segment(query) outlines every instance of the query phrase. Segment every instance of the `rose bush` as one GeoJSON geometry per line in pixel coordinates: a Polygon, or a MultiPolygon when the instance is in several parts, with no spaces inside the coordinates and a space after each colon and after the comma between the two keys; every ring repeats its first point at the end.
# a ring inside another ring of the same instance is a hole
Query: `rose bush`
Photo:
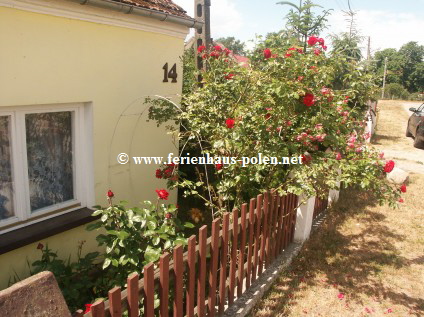
{"type": "Polygon", "coordinates": [[[375,92],[372,76],[361,69],[358,64],[338,55],[315,54],[317,49],[325,50],[324,39],[312,37],[306,50],[296,46],[287,48],[269,47],[252,58],[253,62],[250,68],[238,66],[230,56],[215,46],[210,52],[205,49],[201,53],[208,70],[202,73],[202,86],[183,96],[179,109],[166,113],[160,109],[169,109],[170,104],[162,100],[151,101],[150,117],[160,123],[170,119],[181,125],[181,132],[174,128],[171,132],[179,136],[182,151],[196,151],[202,155],[208,154],[212,157],[256,157],[260,152],[263,156],[274,157],[301,156],[304,164],[292,165],[250,165],[243,167],[239,164],[230,164],[224,160],[215,161],[213,165],[195,165],[196,176],[194,180],[181,177],[173,185],[184,189],[186,195],[196,195],[202,198],[216,216],[231,209],[257,194],[269,188],[277,188],[282,191],[315,195],[336,187],[338,178],[345,186],[359,186],[366,190],[372,190],[379,201],[393,204],[399,199],[399,192],[385,181],[385,173],[378,154],[364,144],[369,135],[364,134],[364,111],[367,102],[375,92]],[[232,73],[231,81],[226,77],[232,73]]]}
{"type": "Polygon", "coordinates": [[[169,194],[165,189],[156,190],[158,197],[156,204],[146,200],[143,207],[125,208],[126,202],[122,201],[118,204],[112,204],[114,195],[110,190],[107,195],[109,206],[105,208],[98,206],[92,216],[101,216],[100,220],[87,226],[87,230],[103,228],[106,232],[98,235],[96,239],[100,245],[107,247],[104,256],[103,267],[106,271],[98,285],[100,289],[108,289],[116,285],[124,285],[127,277],[133,272],[139,272],[142,267],[151,262],[156,262],[165,251],[171,251],[174,246],[180,244],[186,244],[186,239],[183,231],[184,227],[193,228],[192,224],[187,222],[183,223],[177,218],[178,208],[173,204],[166,205],[159,202],[167,199],[169,194]]]}

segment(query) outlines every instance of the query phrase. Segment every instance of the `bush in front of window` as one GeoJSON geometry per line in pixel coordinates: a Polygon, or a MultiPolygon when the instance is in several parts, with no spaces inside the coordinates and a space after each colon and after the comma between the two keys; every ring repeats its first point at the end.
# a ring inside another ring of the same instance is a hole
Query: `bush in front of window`
{"type": "Polygon", "coordinates": [[[109,191],[107,195],[109,206],[105,208],[98,206],[92,216],[101,216],[100,220],[87,226],[87,230],[104,229],[105,233],[99,234],[96,238],[100,246],[106,246],[103,265],[104,272],[102,280],[97,281],[97,286],[105,291],[117,285],[124,286],[128,275],[134,272],[140,273],[140,269],[145,265],[151,262],[156,262],[164,252],[172,250],[174,246],[187,243],[184,233],[184,228],[191,228],[195,226],[188,222],[183,222],[177,218],[178,208],[172,204],[162,204],[161,200],[167,200],[169,193],[164,189],[156,190],[158,197],[157,202],[144,201],[143,207],[126,208],[127,202],[122,201],[117,204],[113,203],[114,192],[109,191]]]}

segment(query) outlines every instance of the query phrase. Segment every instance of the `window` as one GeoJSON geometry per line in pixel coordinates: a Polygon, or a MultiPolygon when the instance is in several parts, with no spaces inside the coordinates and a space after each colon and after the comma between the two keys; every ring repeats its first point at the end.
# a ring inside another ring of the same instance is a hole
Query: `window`
{"type": "Polygon", "coordinates": [[[86,181],[83,163],[88,160],[86,156],[88,151],[83,151],[87,144],[84,135],[87,130],[85,126],[87,107],[81,104],[10,108],[7,112],[0,108],[0,232],[70,211],[87,206],[87,194],[90,190],[86,187],[91,183],[86,181]]]}

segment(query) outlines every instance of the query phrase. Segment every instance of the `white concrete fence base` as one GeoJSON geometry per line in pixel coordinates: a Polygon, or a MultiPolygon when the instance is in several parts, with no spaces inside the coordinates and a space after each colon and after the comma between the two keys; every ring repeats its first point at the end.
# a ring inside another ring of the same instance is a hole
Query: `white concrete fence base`
{"type": "Polygon", "coordinates": [[[315,201],[315,197],[308,198],[302,195],[299,198],[299,202],[303,202],[297,209],[296,227],[295,228],[294,240],[301,243],[308,239],[311,232],[313,217],[315,201]]]}

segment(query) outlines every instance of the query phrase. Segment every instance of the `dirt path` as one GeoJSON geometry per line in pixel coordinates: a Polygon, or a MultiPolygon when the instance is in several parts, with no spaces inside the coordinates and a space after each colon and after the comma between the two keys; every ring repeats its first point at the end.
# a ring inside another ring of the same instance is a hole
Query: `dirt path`
{"type": "Polygon", "coordinates": [[[385,153],[385,158],[394,160],[397,164],[397,166],[409,172],[414,173],[424,174],[424,150],[415,148],[413,146],[413,139],[405,136],[407,122],[411,113],[408,109],[411,107],[416,107],[420,105],[420,103],[412,103],[397,101],[379,101],[378,106],[379,111],[376,132],[373,142],[376,148],[385,153]]]}
{"type": "Polygon", "coordinates": [[[267,294],[254,309],[250,316],[261,317],[275,317],[323,316],[327,317],[392,316],[400,317],[411,316],[424,316],[424,164],[424,151],[413,148],[411,139],[405,137],[405,126],[409,115],[401,102],[384,101],[380,103],[380,116],[375,146],[386,153],[386,158],[393,158],[402,169],[411,171],[409,184],[403,197],[405,202],[396,209],[376,205],[371,193],[356,192],[351,190],[342,191],[339,202],[328,211],[324,223],[313,233],[287,271],[282,274],[267,294]]]}

